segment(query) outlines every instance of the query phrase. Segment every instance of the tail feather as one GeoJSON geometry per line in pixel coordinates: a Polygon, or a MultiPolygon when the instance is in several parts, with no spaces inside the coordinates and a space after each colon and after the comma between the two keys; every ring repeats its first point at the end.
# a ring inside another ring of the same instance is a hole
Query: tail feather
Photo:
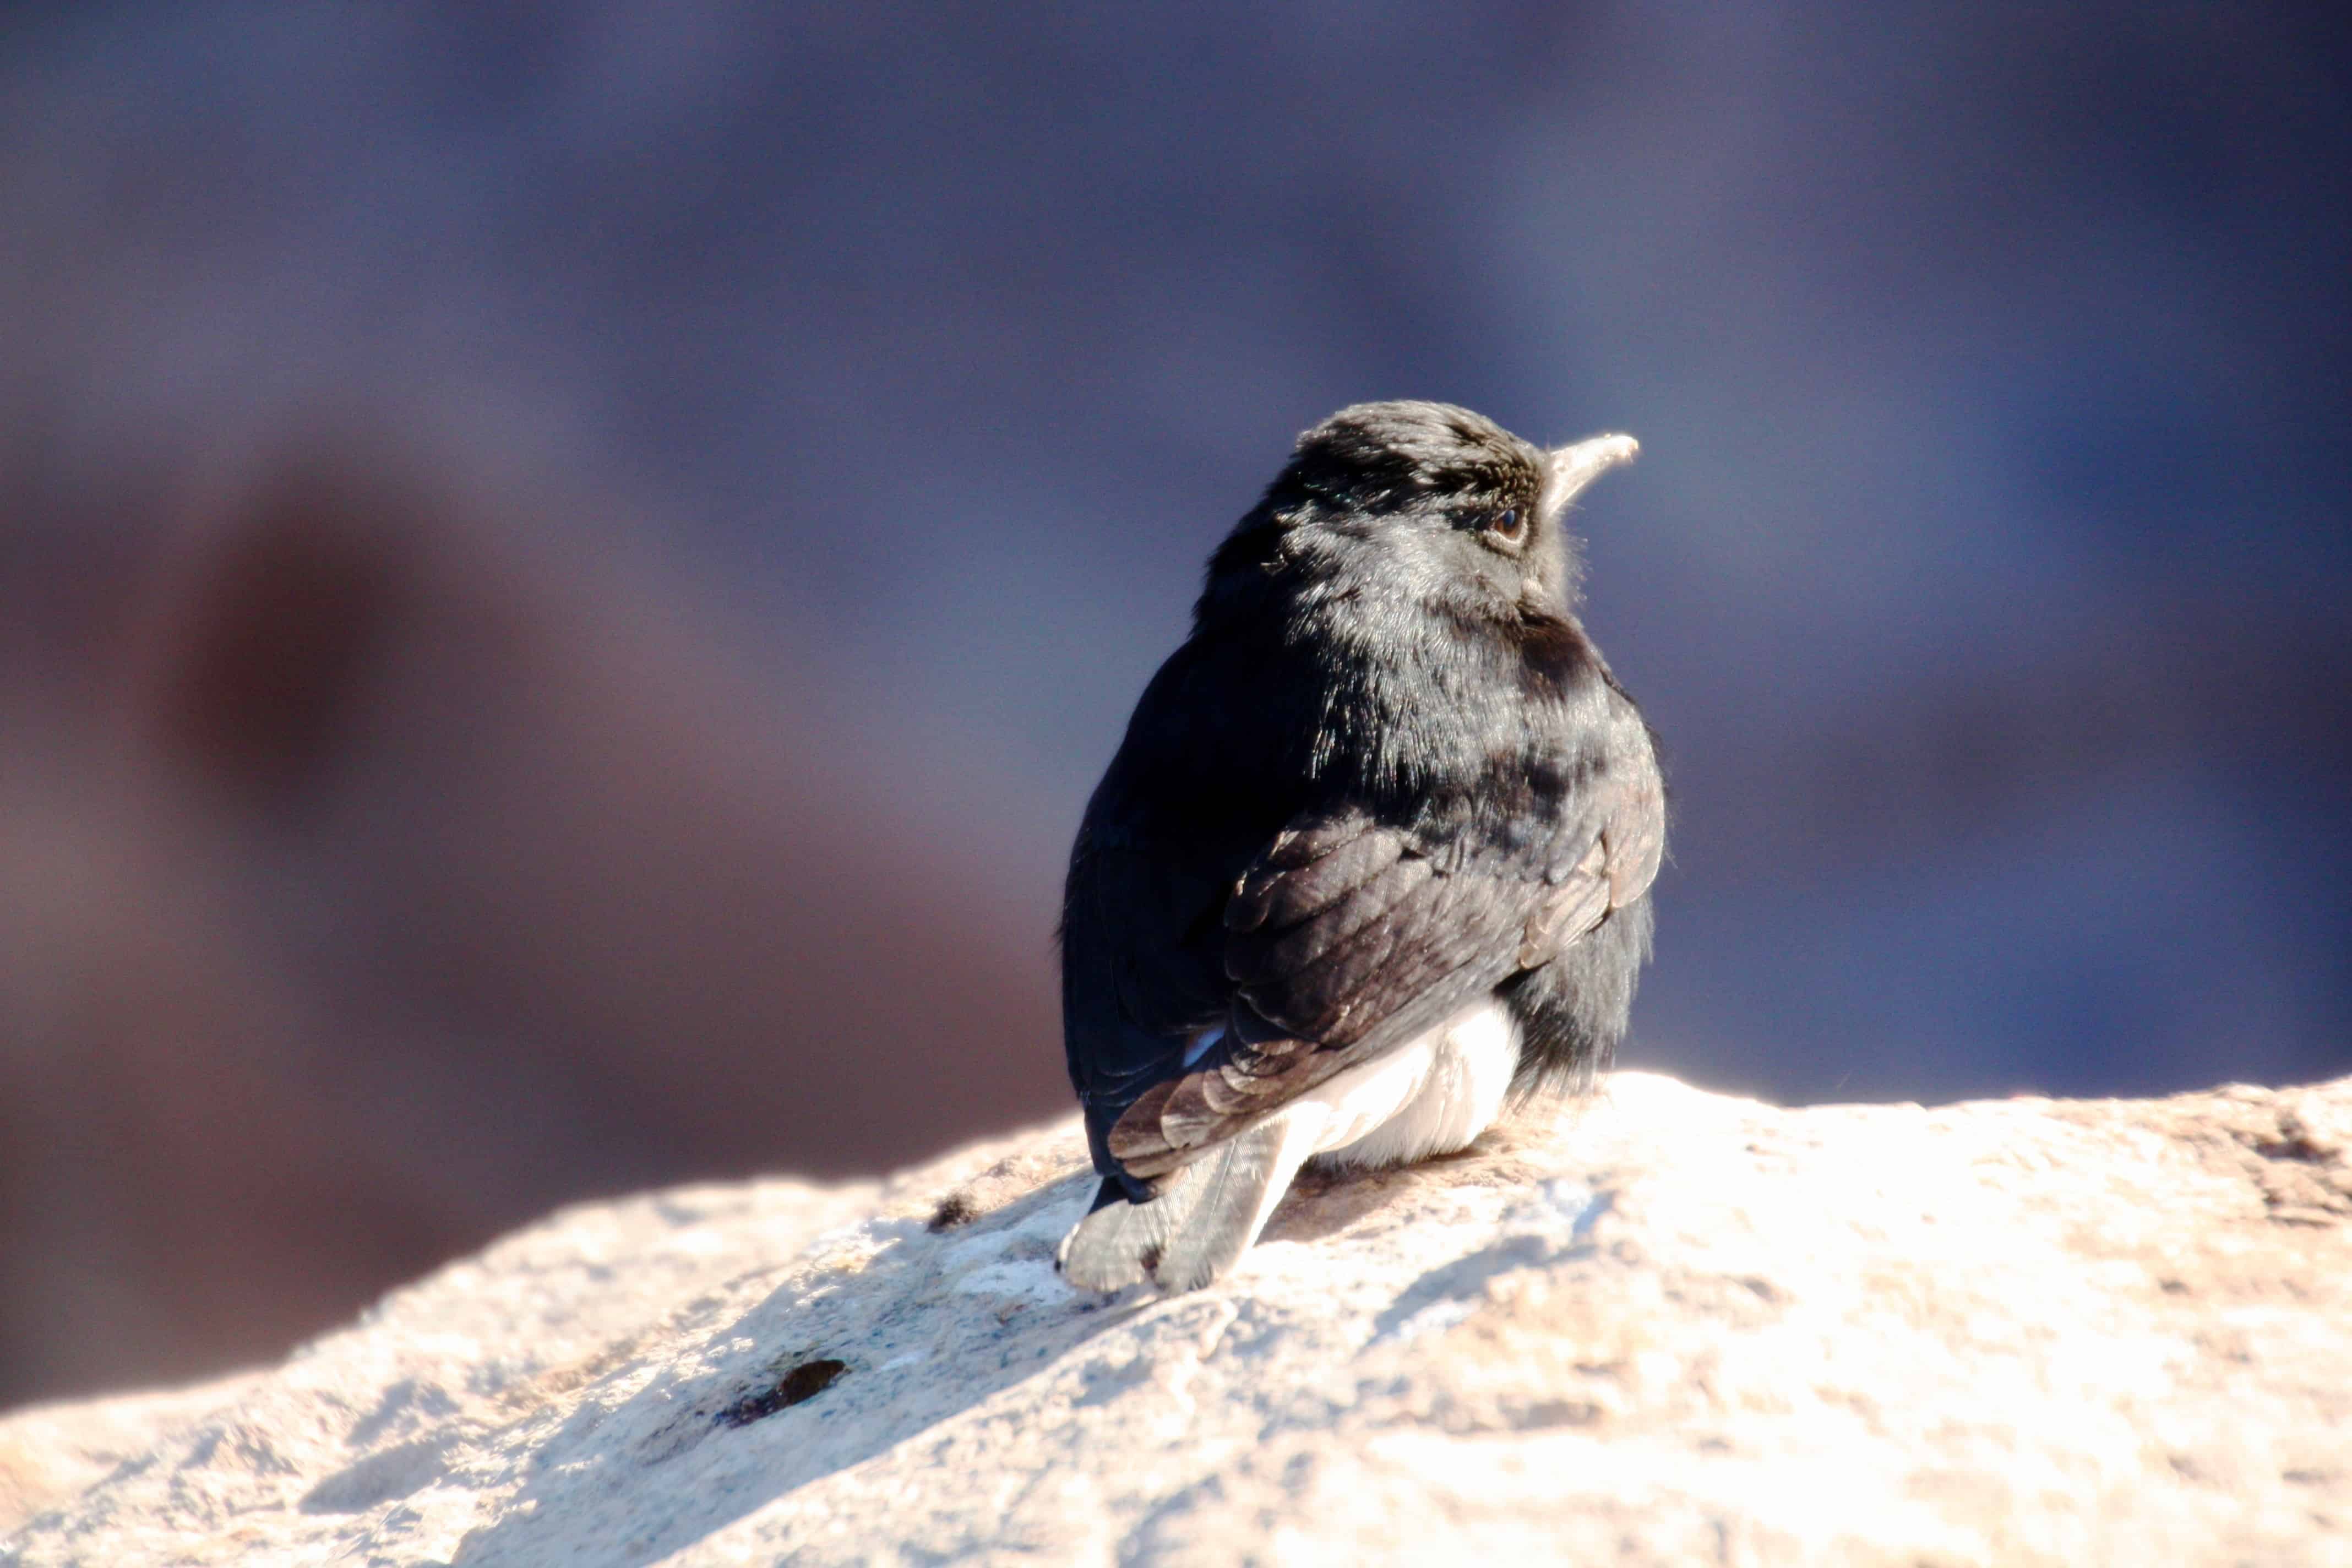
{"type": "Polygon", "coordinates": [[[1117,1189],[1106,1181],[1101,1200],[1065,1237],[1057,1252],[1057,1267],[1072,1283],[1083,1289],[1109,1292],[1145,1281],[1164,1250],[1171,1224],[1184,1210],[1178,1197],[1190,1172],[1181,1170],[1164,1191],[1150,1202],[1139,1204],[1111,1195],[1117,1189]]]}
{"type": "Polygon", "coordinates": [[[1312,1147],[1290,1117],[1278,1114],[1251,1128],[1173,1173],[1158,1196],[1141,1205],[1115,1199],[1094,1209],[1066,1237],[1057,1255],[1064,1275],[1081,1288],[1109,1291],[1150,1279],[1166,1291],[1184,1291],[1202,1287],[1231,1268],[1256,1239],[1312,1147]]]}

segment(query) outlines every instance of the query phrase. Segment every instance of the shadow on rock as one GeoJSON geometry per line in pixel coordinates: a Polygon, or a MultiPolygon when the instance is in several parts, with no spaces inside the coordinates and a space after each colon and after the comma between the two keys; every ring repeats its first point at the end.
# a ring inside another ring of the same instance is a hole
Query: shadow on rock
{"type": "Polygon", "coordinates": [[[531,1475],[498,1523],[466,1538],[452,1568],[540,1562],[591,1547],[601,1561],[652,1563],[814,1480],[884,1452],[1028,1379],[1106,1331],[1186,1317],[1186,1300],[1091,1297],[1065,1286],[1054,1268],[1054,1247],[1092,1193],[1092,1177],[1061,1180],[969,1224],[940,1233],[912,1218],[869,1221],[822,1239],[758,1308],[688,1342],[646,1385],[608,1408],[587,1403],[522,1458],[531,1475]]]}

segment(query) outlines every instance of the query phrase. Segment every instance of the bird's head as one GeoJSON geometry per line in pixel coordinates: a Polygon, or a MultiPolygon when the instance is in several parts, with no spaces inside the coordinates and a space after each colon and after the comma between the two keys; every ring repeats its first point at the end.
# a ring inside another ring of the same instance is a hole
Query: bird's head
{"type": "Polygon", "coordinates": [[[1332,594],[1396,595],[1462,616],[1499,620],[1567,615],[1576,597],[1580,561],[1564,520],[1571,503],[1601,474],[1634,458],[1638,444],[1628,435],[1601,436],[1547,451],[1465,408],[1424,400],[1356,404],[1301,434],[1288,463],[1212,560],[1205,608],[1227,589],[1247,596],[1252,586],[1272,577],[1309,596],[1332,594]]]}

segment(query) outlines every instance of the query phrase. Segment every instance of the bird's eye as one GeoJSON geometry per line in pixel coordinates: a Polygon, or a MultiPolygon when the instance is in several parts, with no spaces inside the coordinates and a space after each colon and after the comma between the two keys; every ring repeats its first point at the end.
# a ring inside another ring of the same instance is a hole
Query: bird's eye
{"type": "Polygon", "coordinates": [[[1525,533],[1525,525],[1517,508],[1508,508],[1494,515],[1487,523],[1487,531],[1502,542],[1516,544],[1521,541],[1525,533]]]}

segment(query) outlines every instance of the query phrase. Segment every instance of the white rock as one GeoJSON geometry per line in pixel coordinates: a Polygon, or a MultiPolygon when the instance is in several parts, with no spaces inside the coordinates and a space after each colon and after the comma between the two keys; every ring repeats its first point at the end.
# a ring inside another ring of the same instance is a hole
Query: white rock
{"type": "Polygon", "coordinates": [[[1371,1177],[1308,1178],[1233,1279],[1196,1296],[1095,1300],[1052,1274],[1053,1247],[1089,1194],[1072,1125],[973,1148],[883,1184],[701,1187],[568,1210],[407,1289],[275,1369],[201,1389],[22,1412],[0,1421],[0,1563],[2325,1563],[2352,1557],[2352,1079],[2297,1091],[2236,1088],[2168,1100],[1774,1109],[1627,1073],[1583,1108],[1538,1107],[1458,1157],[1371,1177]]]}

